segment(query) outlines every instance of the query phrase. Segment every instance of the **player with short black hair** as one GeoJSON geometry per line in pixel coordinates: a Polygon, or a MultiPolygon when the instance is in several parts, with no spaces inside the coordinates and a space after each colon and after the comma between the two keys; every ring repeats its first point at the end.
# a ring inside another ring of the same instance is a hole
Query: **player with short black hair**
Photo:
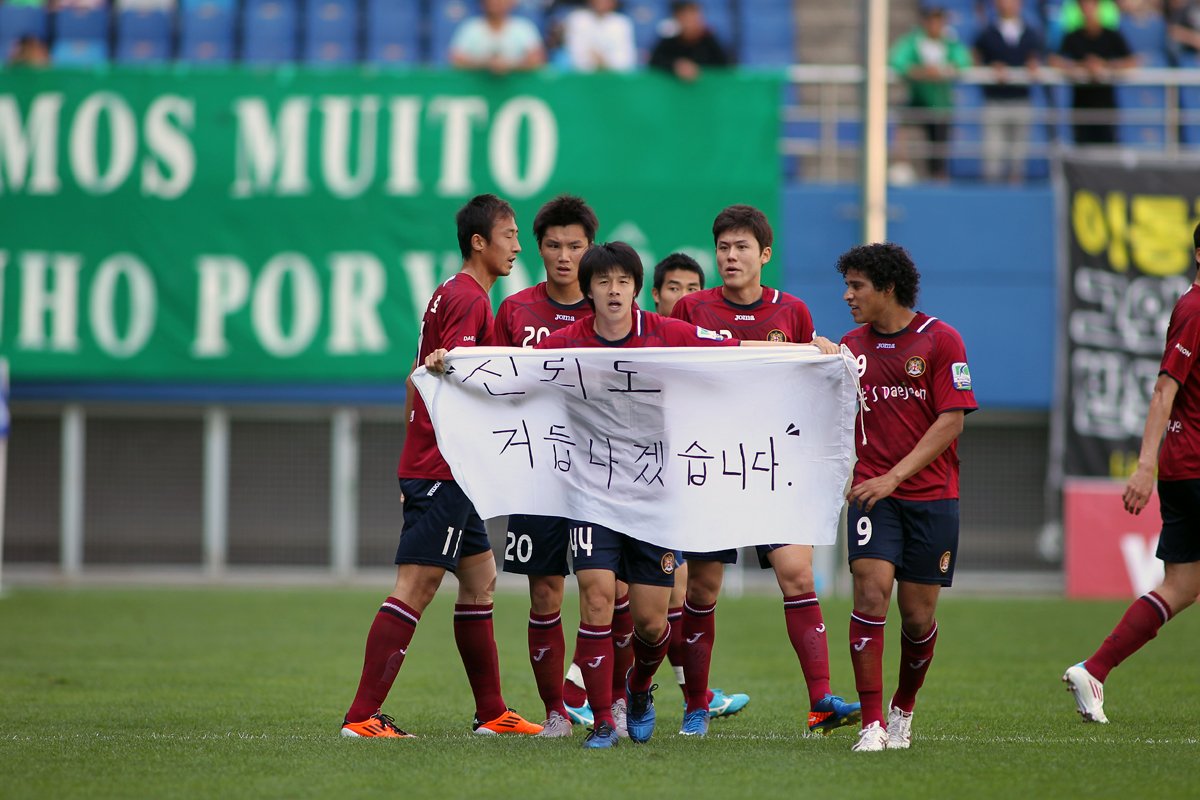
{"type": "MultiPolygon", "coordinates": [[[[1067,669],[1063,678],[1075,697],[1077,709],[1085,722],[1108,723],[1104,708],[1104,684],[1110,672],[1155,637],[1161,627],[1195,602],[1200,592],[1200,533],[1196,532],[1200,513],[1200,372],[1195,369],[1195,354],[1200,351],[1200,275],[1175,304],[1168,326],[1163,358],[1150,400],[1137,466],[1123,491],[1123,504],[1128,513],[1139,514],[1149,501],[1157,478],[1162,524],[1156,557],[1164,562],[1164,580],[1128,607],[1118,624],[1090,658],[1067,669]]],[[[1194,262],[1200,265],[1200,224],[1193,230],[1194,262]]]]}
{"type": "MultiPolygon", "coordinates": [[[[368,634],[361,677],[353,703],[345,716],[341,732],[346,737],[409,738],[381,708],[404,660],[420,617],[435,595],[447,570],[455,573],[460,586],[454,613],[455,637],[477,707],[472,729],[479,734],[537,734],[542,727],[528,722],[507,707],[502,696],[492,618],[496,566],[482,520],[455,480],[438,447],[429,413],[410,379],[407,384],[407,434],[397,472],[404,504],[403,527],[395,559],[397,574],[394,589],[380,607],[368,634]]],[[[463,269],[439,286],[428,303],[421,325],[417,358],[422,361],[434,351],[490,344],[493,317],[487,292],[498,278],[508,275],[520,249],[515,215],[509,203],[489,194],[475,197],[457,213],[458,237],[464,253],[463,269]]]]}
{"type": "MultiPolygon", "coordinates": [[[[712,227],[721,285],[685,296],[674,305],[673,316],[744,341],[824,343],[837,352],[831,342],[816,336],[810,312],[801,299],[762,284],[761,273],[772,254],[773,231],[764,213],[748,205],[733,205],[719,212],[712,227]]],[[[789,638],[801,664],[809,696],[808,730],[824,734],[858,719],[859,706],[831,693],[830,687],[828,646],[812,569],[813,547],[806,545],[763,544],[756,548],[761,568],[773,568],[784,599],[784,615],[789,638]]],[[[685,553],[689,568],[683,618],[687,707],[680,734],[704,736],[709,728],[710,708],[707,699],[711,654],[715,636],[715,610],[726,564],[737,562],[736,548],[708,553],[685,553]]]]}
{"type": "MultiPolygon", "coordinates": [[[[528,576],[531,603],[528,632],[529,660],[547,713],[540,737],[570,737],[573,723],[593,724],[578,665],[572,664],[571,675],[579,681],[579,686],[563,678],[565,647],[561,618],[565,576],[569,571],[567,552],[570,521],[562,518],[517,514],[508,516],[503,563],[505,571],[528,576]]],[[[535,216],[533,226],[547,279],[505,299],[497,311],[493,343],[501,346],[532,347],[552,333],[593,313],[579,285],[578,262],[594,241],[599,224],[595,213],[582,198],[563,194],[545,203],[535,216]]],[[[632,630],[628,618],[628,598],[619,598],[626,612],[620,621],[630,629],[618,634],[618,650],[626,654],[632,630]]]]}
{"type": "Polygon", "coordinates": [[[938,632],[935,611],[941,588],[952,585],[959,531],[959,465],[956,446],[967,414],[977,409],[963,339],[951,325],[915,309],[920,274],[905,249],[889,242],[851,248],[836,263],[847,287],[843,296],[858,327],[841,339],[856,357],[865,409],[856,422],[857,461],[848,498],[848,549],[854,589],[854,606],[849,627],[850,654],[862,709],[862,729],[853,751],[909,748],[913,707],[933,657],[938,632]],[[895,583],[902,633],[898,687],[890,700],[885,729],[882,699],[882,663],[885,623],[895,583]]]}
{"type": "Polygon", "coordinates": [[[705,277],[703,270],[695,259],[684,253],[679,252],[668,255],[655,266],[652,288],[652,296],[658,313],[664,316],[670,316],[676,302],[682,297],[704,288],[705,277]]]}

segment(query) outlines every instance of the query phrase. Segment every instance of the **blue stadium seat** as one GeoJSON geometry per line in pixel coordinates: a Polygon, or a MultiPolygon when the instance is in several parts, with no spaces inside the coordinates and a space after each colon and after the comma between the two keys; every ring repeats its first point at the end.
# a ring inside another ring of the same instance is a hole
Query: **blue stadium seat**
{"type": "Polygon", "coordinates": [[[57,66],[94,66],[109,63],[109,54],[107,41],[90,39],[76,40],[57,38],[51,50],[51,61],[57,66]]]}
{"type": "Polygon", "coordinates": [[[130,10],[118,12],[116,19],[116,27],[117,33],[114,60],[121,63],[138,64],[160,63],[168,61],[173,57],[172,46],[173,13],[165,11],[150,11],[146,12],[130,10]]]}
{"type": "Polygon", "coordinates": [[[6,60],[13,46],[21,37],[29,35],[35,36],[43,40],[47,39],[48,21],[46,10],[42,7],[15,5],[0,2],[0,59],[6,60]]]}
{"type": "Polygon", "coordinates": [[[243,10],[242,41],[242,58],[246,63],[261,65],[279,64],[296,61],[298,54],[298,36],[299,12],[297,0],[247,0],[243,10]]]}
{"type": "Polygon", "coordinates": [[[1134,51],[1140,55],[1161,59],[1165,58],[1167,43],[1167,31],[1165,22],[1162,16],[1158,15],[1140,18],[1135,18],[1128,14],[1121,16],[1120,29],[1134,51]]]}
{"type": "Polygon", "coordinates": [[[234,57],[235,8],[232,0],[186,0],[179,14],[179,56],[181,60],[194,63],[222,64],[231,62],[234,57]]]}
{"type": "Polygon", "coordinates": [[[418,0],[368,0],[366,7],[366,61],[377,64],[405,64],[418,63],[422,58],[420,43],[421,39],[422,15],[418,0]]]}
{"type": "Polygon", "coordinates": [[[948,145],[949,149],[947,166],[950,177],[956,179],[979,180],[983,175],[981,151],[983,138],[980,111],[982,107],[982,89],[977,85],[959,84],[954,87],[954,98],[955,108],[948,145]]]}
{"type": "Polygon", "coordinates": [[[660,37],[660,24],[669,17],[669,2],[665,0],[630,0],[624,4],[625,13],[631,18],[634,28],[635,42],[639,56],[639,63],[646,63],[650,54],[660,37]]]}
{"type": "Polygon", "coordinates": [[[70,7],[59,9],[54,16],[55,38],[75,41],[84,40],[98,40],[107,41],[109,33],[109,10],[107,6],[87,7],[70,7]]]}
{"type": "Polygon", "coordinates": [[[1123,146],[1154,149],[1161,149],[1165,143],[1166,133],[1163,119],[1166,100],[1166,89],[1160,86],[1117,85],[1116,90],[1120,122],[1118,126],[1118,140],[1123,146]]]}
{"type": "Polygon", "coordinates": [[[311,64],[347,64],[359,61],[359,8],[356,0],[309,0],[304,19],[304,60],[311,64]]]}
{"type": "Polygon", "coordinates": [[[782,66],[796,62],[795,45],[795,23],[791,6],[773,6],[744,3],[739,6],[739,27],[741,33],[738,52],[738,63],[747,66],[782,66]]]}

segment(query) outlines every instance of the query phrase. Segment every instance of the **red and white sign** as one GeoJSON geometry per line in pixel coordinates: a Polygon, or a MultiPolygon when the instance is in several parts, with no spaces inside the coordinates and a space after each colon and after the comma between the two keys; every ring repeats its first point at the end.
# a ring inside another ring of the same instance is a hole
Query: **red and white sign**
{"type": "Polygon", "coordinates": [[[1161,523],[1157,491],[1152,495],[1146,508],[1137,516],[1125,512],[1122,501],[1124,483],[1110,480],[1067,479],[1064,489],[1064,518],[1066,595],[1072,598],[1133,598],[1150,591],[1161,582],[1164,572],[1162,563],[1155,556],[1161,523]]]}

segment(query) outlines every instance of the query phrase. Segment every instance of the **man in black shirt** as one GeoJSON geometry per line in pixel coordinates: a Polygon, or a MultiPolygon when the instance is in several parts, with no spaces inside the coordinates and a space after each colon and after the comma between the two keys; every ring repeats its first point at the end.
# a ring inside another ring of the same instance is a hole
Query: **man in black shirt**
{"type": "Polygon", "coordinates": [[[649,62],[651,67],[671,72],[682,80],[691,81],[698,77],[702,66],[727,66],[731,64],[731,60],[718,40],[707,26],[700,5],[696,2],[674,2],[671,7],[678,29],[677,35],[661,38],[652,51],[649,62]]]}
{"type": "Polygon", "coordinates": [[[1080,0],[1079,6],[1084,18],[1084,26],[1064,37],[1059,52],[1053,63],[1075,81],[1072,103],[1077,118],[1073,125],[1075,144],[1080,145],[1108,145],[1116,143],[1115,129],[1110,123],[1098,123],[1094,117],[1102,111],[1113,111],[1116,107],[1116,93],[1111,81],[1116,72],[1137,66],[1138,61],[1124,36],[1118,31],[1103,27],[1100,21],[1098,0],[1080,0]]]}

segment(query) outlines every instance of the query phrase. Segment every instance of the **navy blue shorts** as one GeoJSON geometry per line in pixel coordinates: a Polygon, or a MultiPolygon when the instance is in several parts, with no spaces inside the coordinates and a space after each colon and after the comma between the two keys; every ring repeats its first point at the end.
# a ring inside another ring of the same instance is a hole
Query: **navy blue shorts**
{"type": "Polygon", "coordinates": [[[1191,563],[1200,561],[1200,480],[1159,481],[1158,486],[1162,527],[1155,557],[1167,563],[1191,563]]]}
{"type": "Polygon", "coordinates": [[[915,583],[951,586],[955,566],[959,528],[959,500],[911,501],[889,497],[877,502],[869,514],[856,504],[850,504],[848,511],[848,561],[860,558],[877,558],[892,563],[896,567],[895,579],[915,583]]]}
{"type": "Polygon", "coordinates": [[[765,569],[772,569],[773,567],[769,559],[769,554],[773,551],[791,545],[783,544],[769,544],[765,545],[758,545],[755,547],[760,568],[765,569]]]}
{"type": "Polygon", "coordinates": [[[692,551],[684,551],[683,555],[688,560],[715,562],[726,564],[733,564],[737,563],[738,557],[738,549],[727,549],[724,550],[704,552],[692,551]]]}
{"type": "Polygon", "coordinates": [[[599,525],[575,521],[570,528],[570,542],[574,571],[601,569],[612,571],[625,583],[673,587],[676,558],[674,550],[647,543],[599,525]]]}
{"type": "Polygon", "coordinates": [[[571,521],[563,518],[532,515],[509,515],[503,559],[503,571],[511,573],[539,576],[565,575],[569,573],[568,555],[571,521]]]}
{"type": "Polygon", "coordinates": [[[490,545],[483,522],[477,514],[472,504],[455,481],[443,481],[402,478],[399,483],[404,496],[402,532],[395,559],[396,564],[418,564],[438,566],[450,571],[455,571],[460,558],[490,551],[490,545]]]}

